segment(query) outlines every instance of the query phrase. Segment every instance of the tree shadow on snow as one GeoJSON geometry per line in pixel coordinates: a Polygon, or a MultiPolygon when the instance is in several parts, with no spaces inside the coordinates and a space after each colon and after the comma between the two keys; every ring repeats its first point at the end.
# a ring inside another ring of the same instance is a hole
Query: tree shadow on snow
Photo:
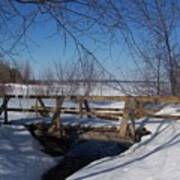
{"type": "MultiPolygon", "coordinates": [[[[173,137],[167,139],[167,140],[165,143],[161,144],[150,151],[144,154],[139,156],[139,157],[132,159],[117,165],[117,164],[110,168],[105,169],[100,171],[94,172],[87,175],[82,176],[74,179],[74,180],[78,180],[87,178],[95,176],[101,174],[110,172],[120,168],[123,168],[131,164],[133,164],[139,161],[141,161],[158,152],[171,147],[179,143],[180,143],[180,133],[178,133],[173,136],[173,137]]],[[[150,138],[145,141],[141,143],[138,144],[140,145],[135,148],[136,151],[139,147],[147,145],[152,141],[158,136],[161,134],[167,129],[171,126],[173,126],[171,122],[169,120],[169,123],[164,127],[163,128],[164,123],[160,123],[158,127],[156,128],[155,132],[150,138]]],[[[92,167],[97,165],[103,163],[110,161],[118,157],[116,155],[116,157],[105,159],[104,161],[98,162],[86,168],[92,168],[92,167]]],[[[120,155],[120,157],[127,156],[129,155],[127,154],[125,155],[120,155]]],[[[121,160],[121,158],[118,159],[121,160]]],[[[97,167],[96,169],[98,169],[97,167]]]]}

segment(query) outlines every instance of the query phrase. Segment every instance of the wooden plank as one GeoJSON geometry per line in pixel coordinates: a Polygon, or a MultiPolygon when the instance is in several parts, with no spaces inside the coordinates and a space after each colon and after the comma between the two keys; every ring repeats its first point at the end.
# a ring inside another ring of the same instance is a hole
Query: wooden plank
{"type": "Polygon", "coordinates": [[[4,113],[4,124],[8,124],[8,112],[7,110],[9,99],[11,99],[5,96],[3,98],[3,102],[0,109],[0,115],[1,115],[3,111],[4,113]]]}
{"type": "Polygon", "coordinates": [[[81,99],[79,99],[79,113],[81,119],[83,116],[83,100],[81,99]]]}
{"type": "Polygon", "coordinates": [[[92,117],[91,114],[90,108],[87,100],[85,98],[84,100],[84,104],[86,111],[87,113],[88,111],[88,115],[87,115],[90,119],[92,117]]]}
{"type": "Polygon", "coordinates": [[[50,136],[58,137],[58,138],[62,137],[63,133],[61,118],[60,119],[61,112],[61,108],[64,101],[64,97],[62,95],[61,97],[57,97],[56,100],[56,105],[54,115],[53,113],[51,124],[48,130],[48,133],[52,135],[50,136]]]}
{"type": "MultiPolygon", "coordinates": [[[[121,115],[122,117],[122,112],[111,113],[111,112],[106,113],[102,112],[96,112],[90,111],[92,112],[83,111],[82,113],[85,115],[93,115],[99,118],[110,119],[118,120],[121,115]]],[[[38,112],[42,112],[45,110],[41,109],[36,110],[34,109],[26,108],[20,109],[22,108],[8,108],[7,111],[20,112],[31,112],[33,113],[37,111],[38,112]]],[[[79,110],[78,109],[76,110],[70,110],[66,109],[68,110],[61,110],[60,112],[63,114],[79,114],[79,110]]],[[[54,108],[50,108],[52,109],[48,109],[48,111],[53,113],[57,113],[57,110],[54,108]]]]}
{"type": "Polygon", "coordinates": [[[45,117],[48,117],[49,116],[49,112],[48,112],[46,107],[45,104],[41,98],[37,98],[38,102],[39,102],[41,107],[43,107],[41,108],[45,110],[44,111],[40,111],[40,114],[45,117]]]}
{"type": "MultiPolygon", "coordinates": [[[[92,106],[91,111],[96,111],[109,112],[110,111],[111,112],[115,111],[113,112],[121,111],[121,112],[125,109],[119,108],[102,108],[104,107],[100,108],[99,107],[95,108],[97,107],[93,107],[92,106]]],[[[67,107],[63,106],[62,108],[61,106],[61,110],[78,110],[78,108],[76,107],[67,107]]],[[[32,106],[32,108],[42,109],[42,107],[40,106],[32,106]]],[[[51,109],[55,107],[52,106],[46,106],[46,109],[51,109]]],[[[82,107],[83,112],[85,110],[87,109],[84,107],[82,107]]]]}
{"type": "MultiPolygon", "coordinates": [[[[152,103],[180,103],[180,97],[178,96],[125,96],[55,96],[37,95],[33,95],[26,97],[25,97],[21,95],[17,96],[13,95],[8,95],[3,97],[3,102],[0,108],[0,113],[1,115],[4,110],[4,114],[5,122],[8,122],[8,111],[23,112],[36,112],[45,113],[51,112],[55,114],[65,113],[78,114],[90,116],[92,115],[103,118],[107,118],[107,119],[111,118],[118,119],[118,117],[122,116],[122,109],[118,108],[92,108],[90,109],[88,105],[84,101],[85,98],[87,100],[85,101],[95,100],[99,101],[103,100],[108,101],[110,100],[115,101],[125,101],[125,102],[130,98],[137,100],[140,104],[138,108],[135,110],[139,111],[141,116],[146,116],[158,118],[169,118],[180,119],[180,116],[162,115],[154,115],[155,111],[157,110],[145,109],[144,110],[143,103],[149,102],[152,103]],[[31,98],[38,99],[39,103],[40,103],[41,107],[33,108],[7,108],[7,105],[10,98],[31,98]],[[68,100],[68,99],[81,102],[79,108],[79,109],[75,107],[65,108],[67,107],[62,107],[62,102],[58,101],[58,99],[64,100],[68,100]],[[47,98],[52,99],[56,99],[56,107],[46,107],[43,101],[42,102],[42,98],[45,99],[47,98]],[[83,101],[85,107],[82,106],[83,101]]],[[[125,112],[127,108],[125,106],[125,112]]]]}
{"type": "Polygon", "coordinates": [[[3,105],[4,111],[4,124],[8,124],[8,113],[7,109],[9,100],[10,99],[6,97],[5,96],[3,105]]]}
{"type": "Polygon", "coordinates": [[[8,112],[6,107],[4,110],[4,124],[8,124],[8,112]]]}
{"type": "MultiPolygon", "coordinates": [[[[36,108],[7,108],[7,111],[22,112],[44,112],[44,109],[43,108],[39,108],[35,109],[36,108]]],[[[61,111],[63,113],[75,113],[79,114],[79,109],[71,109],[67,108],[56,110],[56,108],[47,108],[46,111],[51,112],[61,111]]],[[[95,110],[90,111],[92,112],[88,112],[85,110],[81,111],[86,114],[96,113],[107,114],[113,114],[117,115],[122,114],[122,111],[108,111],[100,110],[102,111],[98,110],[97,111],[95,110]]]]}
{"type": "Polygon", "coordinates": [[[0,108],[0,116],[5,109],[6,107],[7,109],[7,105],[8,103],[10,98],[9,98],[5,96],[4,98],[3,96],[3,100],[2,104],[0,108]]]}
{"type": "MultiPolygon", "coordinates": [[[[90,113],[85,111],[83,113],[86,115],[95,115],[97,117],[102,118],[113,119],[117,120],[120,118],[118,117],[123,117],[123,112],[118,112],[117,114],[108,112],[109,113],[99,112],[95,112],[91,111],[90,113]]],[[[180,119],[180,116],[176,115],[160,115],[150,114],[150,111],[148,114],[148,110],[144,115],[145,116],[157,118],[163,118],[168,119],[166,118],[173,119],[180,119]]],[[[33,112],[31,113],[35,112],[35,109],[26,108],[20,109],[22,108],[7,108],[7,111],[12,112],[10,111],[17,112],[33,112]]],[[[61,110],[61,113],[66,114],[66,113],[69,114],[79,114],[79,110],[75,111],[69,110],[61,110]]],[[[50,109],[47,110],[50,112],[56,112],[58,111],[54,108],[50,109]]],[[[44,111],[43,109],[39,109],[38,111],[44,111]]]]}

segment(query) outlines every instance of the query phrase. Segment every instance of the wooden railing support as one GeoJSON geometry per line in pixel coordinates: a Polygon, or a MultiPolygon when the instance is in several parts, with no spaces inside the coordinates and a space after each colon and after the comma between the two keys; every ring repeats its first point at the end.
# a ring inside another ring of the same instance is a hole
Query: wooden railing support
{"type": "Polygon", "coordinates": [[[7,109],[8,107],[8,103],[10,98],[6,96],[3,97],[3,102],[0,108],[0,116],[4,111],[4,124],[8,124],[8,113],[7,109]]]}
{"type": "Polygon", "coordinates": [[[137,110],[136,112],[138,105],[137,99],[129,97],[131,98],[128,98],[128,100],[126,100],[125,105],[123,117],[123,119],[120,125],[120,137],[125,138],[129,138],[133,140],[134,142],[135,140],[136,135],[135,132],[135,121],[137,110]]]}
{"type": "Polygon", "coordinates": [[[87,114],[88,112],[87,117],[90,118],[92,117],[90,113],[91,112],[90,109],[88,102],[85,98],[84,100],[84,104],[87,114]]]}
{"type": "Polygon", "coordinates": [[[83,99],[81,97],[79,100],[79,113],[81,119],[83,116],[83,99]]]}
{"type": "Polygon", "coordinates": [[[46,116],[50,113],[54,113],[52,119],[60,118],[60,114],[63,113],[79,114],[81,118],[84,114],[89,117],[95,116],[96,117],[115,119],[118,120],[120,115],[122,118],[122,109],[118,108],[119,109],[107,108],[90,108],[88,102],[91,100],[95,100],[100,101],[104,100],[113,101],[126,101],[123,115],[123,119],[127,119],[123,126],[127,128],[128,123],[131,122],[132,126],[132,129],[134,129],[134,125],[133,122],[135,121],[129,118],[129,114],[133,114],[134,119],[137,119],[144,116],[160,118],[165,118],[180,119],[180,115],[158,115],[154,113],[160,110],[160,109],[145,108],[144,105],[148,103],[157,103],[161,104],[174,103],[180,103],[180,97],[178,96],[121,96],[63,96],[47,95],[49,96],[43,95],[32,95],[25,97],[28,99],[37,99],[39,106],[36,103],[35,107],[27,108],[17,107],[19,108],[8,107],[8,101],[12,98],[24,99],[24,95],[5,95],[0,97],[3,99],[2,105],[0,107],[0,115],[3,114],[4,116],[4,123],[8,123],[8,111],[23,112],[31,112],[40,113],[42,116],[46,116]],[[63,100],[69,100],[76,101],[79,103],[79,107],[62,107],[63,100]],[[47,107],[43,101],[45,99],[56,99],[56,107],[47,107]],[[129,110],[128,106],[129,98],[136,102],[135,107],[133,111],[129,110]]]}
{"type": "Polygon", "coordinates": [[[5,106],[4,113],[4,124],[8,124],[8,112],[6,107],[5,106]]]}
{"type": "Polygon", "coordinates": [[[37,98],[37,99],[40,104],[40,106],[45,110],[43,111],[38,112],[42,115],[42,116],[47,117],[49,116],[49,112],[48,112],[46,107],[45,104],[41,98],[37,98]]]}
{"type": "Polygon", "coordinates": [[[61,109],[64,99],[63,95],[62,97],[59,98],[58,96],[56,99],[56,110],[54,114],[53,113],[52,122],[50,128],[48,129],[48,133],[52,136],[58,137],[58,138],[62,137],[63,132],[62,131],[62,124],[60,116],[61,112],[61,109]]]}

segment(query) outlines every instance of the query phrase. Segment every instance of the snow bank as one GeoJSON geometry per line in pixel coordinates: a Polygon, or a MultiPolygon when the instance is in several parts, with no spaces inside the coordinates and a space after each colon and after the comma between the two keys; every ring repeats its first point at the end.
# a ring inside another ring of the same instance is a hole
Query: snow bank
{"type": "Polygon", "coordinates": [[[168,105],[167,105],[158,112],[155,114],[160,115],[180,115],[180,104],[170,104],[168,105]]]}
{"type": "Polygon", "coordinates": [[[178,165],[180,161],[179,151],[180,147],[180,122],[176,121],[166,120],[168,121],[163,120],[152,119],[148,120],[145,120],[147,124],[147,128],[152,131],[152,134],[144,138],[140,143],[136,144],[126,152],[122,154],[115,157],[110,157],[99,160],[94,162],[89,165],[68,178],[68,180],[75,180],[88,179],[97,180],[101,179],[106,180],[112,179],[110,180],[132,180],[136,179],[141,180],[165,180],[163,179],[179,180],[180,174],[180,169],[178,165]]]}
{"type": "MultiPolygon", "coordinates": [[[[82,180],[86,179],[97,180],[101,179],[106,180],[132,180],[136,179],[141,180],[165,180],[163,179],[179,180],[180,174],[178,163],[180,162],[179,149],[180,151],[180,122],[169,120],[146,119],[138,122],[139,125],[145,124],[148,130],[152,131],[152,134],[145,137],[143,139],[140,143],[134,145],[126,152],[115,157],[108,157],[94,162],[89,165],[68,178],[70,180],[82,180]]],[[[19,180],[39,180],[44,172],[56,163],[54,159],[45,154],[40,151],[40,146],[23,126],[0,126],[0,180],[11,180],[16,178],[19,180]]],[[[82,118],[80,119],[74,116],[69,116],[63,115],[63,123],[74,125],[80,124],[86,126],[106,127],[113,126],[117,126],[120,122],[105,121],[97,119],[82,118]]],[[[9,113],[9,120],[23,122],[33,122],[39,120],[45,121],[35,115],[28,116],[27,114],[18,113],[9,113]]],[[[180,114],[180,105],[170,105],[166,106],[158,113],[163,114],[180,114]]],[[[103,106],[94,102],[93,102],[91,106],[103,106]]],[[[111,107],[116,106],[112,102],[111,107]]],[[[121,104],[116,104],[119,108],[121,104]]],[[[106,103],[102,105],[106,106],[106,103]]]]}
{"type": "Polygon", "coordinates": [[[48,169],[55,165],[56,163],[54,159],[40,151],[40,146],[37,141],[35,141],[28,131],[22,126],[1,126],[0,129],[0,179],[3,180],[15,180],[13,179],[22,180],[39,180],[41,179],[41,175],[48,169]]]}

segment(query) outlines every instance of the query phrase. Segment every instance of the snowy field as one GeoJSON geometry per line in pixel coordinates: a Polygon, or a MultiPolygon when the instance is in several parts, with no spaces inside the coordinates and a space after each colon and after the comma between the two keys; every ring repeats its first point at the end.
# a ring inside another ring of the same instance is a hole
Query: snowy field
{"type": "Polygon", "coordinates": [[[54,159],[47,155],[42,152],[41,151],[41,147],[37,141],[33,139],[33,138],[27,130],[22,126],[8,126],[2,125],[0,128],[0,180],[15,180],[13,179],[22,180],[40,180],[43,173],[44,172],[53,166],[57,163],[54,159]]]}
{"type": "MultiPolygon", "coordinates": [[[[68,178],[70,180],[80,180],[86,179],[97,180],[102,179],[107,180],[111,179],[118,180],[132,180],[136,179],[141,180],[161,180],[166,179],[179,180],[180,176],[180,169],[178,165],[180,158],[180,121],[157,119],[147,119],[145,118],[138,121],[138,126],[145,125],[147,129],[153,133],[142,138],[142,141],[132,146],[129,150],[124,153],[114,157],[107,157],[96,161],[83,168],[68,178]]],[[[0,125],[0,180],[11,180],[15,179],[22,180],[40,180],[43,173],[55,165],[58,161],[54,158],[49,156],[41,151],[42,147],[21,124],[23,124],[41,121],[50,121],[50,118],[41,118],[38,114],[28,113],[19,113],[9,112],[9,119],[14,125],[0,125]]],[[[80,118],[77,116],[67,115],[63,115],[62,119],[64,124],[78,125],[78,124],[86,126],[106,127],[119,126],[120,122],[116,122],[104,120],[100,120],[96,118],[80,118]]],[[[180,115],[180,105],[176,104],[170,104],[163,107],[157,114],[176,115],[180,115]]],[[[124,102],[91,102],[89,106],[93,107],[124,108],[124,102]]],[[[13,99],[8,106],[12,107],[31,107],[35,102],[31,100],[27,101],[24,99],[13,99]]],[[[46,104],[53,106],[55,102],[47,100],[46,104]]],[[[67,102],[66,106],[74,106],[74,102],[67,102]]]]}
{"type": "Polygon", "coordinates": [[[36,94],[45,95],[58,95],[56,94],[63,95],[83,95],[89,92],[89,95],[94,95],[105,96],[110,95],[110,94],[114,96],[121,95],[126,95],[122,92],[128,92],[132,94],[132,86],[134,87],[134,85],[127,85],[126,84],[126,88],[122,91],[121,87],[117,88],[114,88],[114,87],[107,84],[97,84],[90,86],[92,87],[87,86],[89,87],[84,86],[82,83],[77,85],[78,84],[69,85],[71,84],[66,85],[66,84],[59,85],[55,84],[50,86],[46,85],[32,85],[12,84],[6,84],[6,94],[12,94],[28,96],[29,95],[38,95],[36,94]]]}
{"type": "MultiPolygon", "coordinates": [[[[129,150],[124,153],[114,157],[107,157],[91,163],[68,178],[70,180],[79,180],[88,179],[97,180],[102,179],[107,180],[111,179],[118,180],[132,180],[136,179],[143,180],[159,180],[168,179],[179,180],[180,174],[178,163],[180,160],[179,152],[180,146],[180,122],[172,120],[148,119],[142,119],[138,121],[138,126],[143,125],[153,133],[142,138],[142,141],[132,146],[129,150]]],[[[22,126],[4,126],[3,124],[0,128],[0,141],[1,145],[0,150],[0,179],[5,180],[11,180],[15,178],[19,180],[40,180],[42,173],[57,163],[57,160],[41,152],[41,147],[36,140],[34,140],[28,131],[22,126]]],[[[70,123],[75,126],[78,123],[87,126],[115,126],[119,125],[118,122],[84,118],[80,119],[77,117],[67,115],[62,118],[64,123],[70,123]]],[[[16,123],[33,122],[37,120],[42,121],[46,120],[31,114],[27,114],[11,113],[10,116],[13,123],[16,123]]],[[[161,111],[161,113],[178,113],[180,109],[179,105],[167,105],[161,111]]]]}
{"type": "MultiPolygon", "coordinates": [[[[57,159],[49,156],[42,152],[42,147],[31,135],[22,125],[25,124],[40,122],[50,122],[51,118],[42,118],[39,114],[22,112],[8,112],[8,118],[12,125],[0,125],[0,144],[1,142],[0,151],[0,180],[11,180],[15,179],[22,180],[40,180],[43,173],[58,163],[57,159]]],[[[79,116],[63,115],[63,121],[64,125],[71,124],[72,126],[79,125],[90,127],[94,126],[99,127],[114,127],[120,124],[116,122],[104,120],[83,118],[80,119],[79,116]]],[[[30,107],[36,103],[32,100],[20,99],[16,98],[10,100],[8,106],[11,107],[30,107]]],[[[93,107],[123,107],[125,103],[109,102],[92,102],[91,105],[93,107]]],[[[54,106],[56,102],[52,102],[46,99],[45,103],[50,106],[54,106]]],[[[77,106],[72,102],[66,102],[65,106],[77,106]]],[[[1,116],[0,121],[3,122],[3,116],[1,116]]]]}
{"type": "MultiPolygon", "coordinates": [[[[58,85],[60,84],[44,85],[33,85],[13,84],[6,84],[6,94],[12,94],[28,96],[29,95],[38,95],[36,94],[45,95],[58,95],[56,94],[63,95],[83,95],[87,94],[97,96],[109,96],[109,95],[113,96],[134,95],[151,95],[156,94],[156,85],[154,84],[143,84],[146,82],[125,82],[117,83],[119,82],[103,83],[103,82],[87,84],[88,83],[74,83],[76,82],[68,84],[64,84],[58,85]]],[[[167,84],[162,84],[161,90],[162,89],[166,89],[168,93],[169,88],[167,84]]]]}

